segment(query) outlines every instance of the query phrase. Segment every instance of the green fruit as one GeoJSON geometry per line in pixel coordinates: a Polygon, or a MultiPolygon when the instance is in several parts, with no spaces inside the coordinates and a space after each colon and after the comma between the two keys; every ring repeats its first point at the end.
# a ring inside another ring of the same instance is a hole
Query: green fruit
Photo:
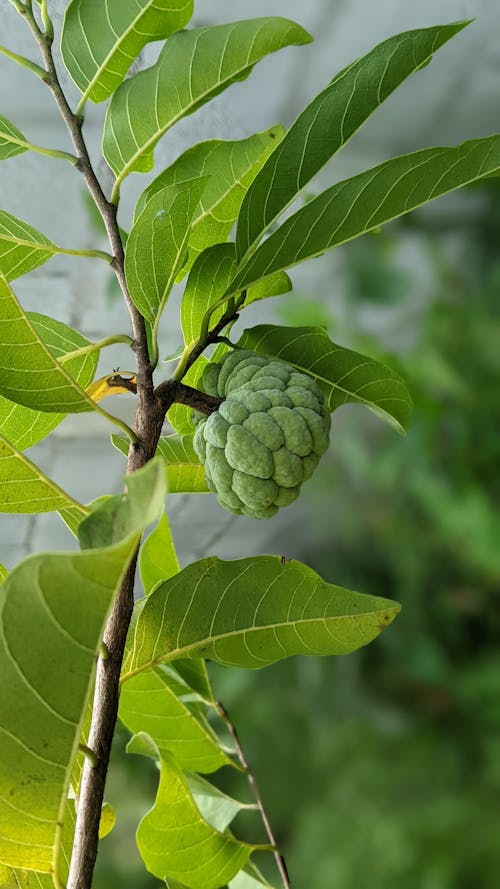
{"type": "Polygon", "coordinates": [[[229,511],[257,518],[266,518],[275,514],[279,507],[287,506],[297,498],[302,483],[309,478],[329,444],[330,418],[322,392],[314,380],[285,363],[244,350],[237,349],[225,354],[219,362],[206,365],[199,387],[209,394],[224,399],[219,408],[209,416],[195,414],[196,431],[193,442],[196,451],[205,468],[207,485],[217,496],[220,504],[229,511]]]}

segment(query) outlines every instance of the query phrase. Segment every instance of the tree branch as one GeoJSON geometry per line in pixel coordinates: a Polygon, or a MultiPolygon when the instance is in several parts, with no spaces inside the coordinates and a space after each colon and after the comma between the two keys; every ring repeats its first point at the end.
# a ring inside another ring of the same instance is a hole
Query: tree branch
{"type": "Polygon", "coordinates": [[[258,808],[266,833],[270,843],[273,848],[274,855],[279,872],[282,879],[284,889],[291,889],[291,885],[285,860],[282,854],[279,852],[269,819],[266,812],[256,780],[249,766],[238,736],[237,731],[230,719],[227,711],[221,701],[214,702],[216,711],[224,722],[234,742],[238,758],[247,776],[247,779],[258,808]]]}

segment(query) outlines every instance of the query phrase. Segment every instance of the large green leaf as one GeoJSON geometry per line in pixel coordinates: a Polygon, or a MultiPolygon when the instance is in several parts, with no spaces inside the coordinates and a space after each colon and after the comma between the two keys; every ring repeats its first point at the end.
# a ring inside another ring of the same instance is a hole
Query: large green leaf
{"type": "Polygon", "coordinates": [[[144,732],[131,738],[127,751],[152,756],[160,763],[160,781],[154,807],[142,818],[137,831],[137,842],[139,850],[148,870],[160,879],[172,879],[191,889],[218,889],[225,884],[244,866],[255,847],[238,841],[227,831],[221,832],[212,827],[202,816],[196,804],[187,780],[170,755],[157,747],[152,739],[144,732]]]}
{"type": "Polygon", "coordinates": [[[401,606],[389,600],[360,594],[326,583],[311,569],[296,561],[284,564],[275,556],[258,557],[225,562],[213,556],[191,564],[174,577],[157,587],[149,596],[138,618],[133,646],[124,669],[124,677],[178,657],[208,657],[223,664],[249,668],[261,668],[285,657],[299,654],[318,655],[346,654],[370,642],[394,619],[401,606]]]}
{"type": "Polygon", "coordinates": [[[58,247],[44,235],[27,223],[4,211],[0,211],[0,271],[7,279],[11,280],[23,275],[44,263],[58,252],[58,247]]]}
{"type": "Polygon", "coordinates": [[[286,220],[241,266],[231,285],[231,292],[236,293],[275,271],[287,268],[319,255],[329,248],[342,244],[455,189],[500,171],[500,134],[469,141],[458,146],[430,148],[392,159],[378,166],[337,184],[321,194],[286,220]]]}
{"type": "MultiPolygon", "coordinates": [[[[11,867],[46,872],[57,867],[57,857],[69,783],[104,625],[115,595],[137,544],[140,531],[151,519],[150,511],[144,514],[142,528],[138,529],[135,519],[135,491],[122,499],[130,504],[132,532],[123,540],[110,546],[79,553],[49,553],[29,557],[14,568],[0,589],[0,779],[0,862],[11,867]]],[[[142,479],[141,496],[148,496],[154,503],[158,498],[157,486],[164,484],[157,466],[153,465],[148,476],[142,479]]],[[[99,510],[89,520],[98,519],[99,510]]]]}
{"type": "Polygon", "coordinates": [[[164,511],[156,527],[149,535],[142,545],[139,556],[139,570],[145,594],[148,595],[158,583],[178,573],[180,567],[174,545],[167,513],[164,511]]]}
{"type": "Polygon", "coordinates": [[[411,74],[429,61],[435,51],[466,26],[469,22],[459,22],[441,26],[405,32],[389,38],[337,75],[300,115],[288,132],[278,148],[255,179],[244,200],[239,218],[236,242],[238,255],[240,259],[259,241],[262,235],[318,171],[350,138],[387,97],[411,74]]]}
{"type": "MultiPolygon", "coordinates": [[[[168,490],[170,494],[177,493],[207,493],[208,489],[205,480],[204,469],[193,447],[193,434],[186,434],[182,435],[174,434],[160,438],[156,452],[165,462],[167,477],[168,490]]],[[[125,456],[128,451],[128,440],[118,435],[112,435],[112,442],[125,456]]]]}
{"type": "Polygon", "coordinates": [[[268,156],[276,147],[284,134],[284,129],[278,125],[269,130],[238,141],[210,141],[198,144],[187,150],[169,167],[157,176],[141,195],[135,209],[135,219],[141,213],[146,204],[157,191],[169,185],[185,183],[194,178],[205,176],[210,177],[193,219],[189,242],[189,257],[182,271],[187,273],[198,255],[209,246],[226,241],[236,220],[246,191],[268,156]]]}
{"type": "Polygon", "coordinates": [[[146,731],[152,737],[159,749],[171,753],[182,768],[203,773],[211,773],[225,765],[233,764],[222,748],[221,743],[207,721],[207,706],[180,677],[169,667],[161,666],[134,677],[123,684],[120,696],[119,718],[131,732],[146,731]]]}
{"type": "Polygon", "coordinates": [[[28,149],[29,145],[20,130],[6,118],[0,114],[0,161],[22,153],[28,149]]]}
{"type": "Polygon", "coordinates": [[[73,378],[65,367],[59,363],[50,351],[21,307],[4,276],[0,272],[0,394],[14,402],[36,410],[59,413],[79,412],[93,410],[97,407],[92,400],[73,378]]]}
{"type": "Polygon", "coordinates": [[[238,345],[242,348],[285,361],[299,370],[313,376],[325,395],[328,409],[332,412],[345,403],[362,403],[388,421],[400,431],[407,430],[412,410],[412,400],[403,378],[394,370],[366,356],[333,343],[322,327],[289,327],[270,325],[260,325],[242,332],[238,345]]]}
{"type": "MultiPolygon", "coordinates": [[[[13,445],[21,451],[34,445],[50,433],[64,418],[66,414],[51,413],[36,411],[13,402],[0,395],[0,433],[13,445]]],[[[77,349],[90,345],[90,341],[66,324],[38,313],[28,312],[26,316],[37,334],[44,343],[51,354],[57,359],[77,349]]],[[[97,365],[98,351],[70,359],[65,364],[65,370],[82,388],[86,388],[93,379],[97,365]]]]}
{"type": "Polygon", "coordinates": [[[113,93],[124,78],[131,64],[148,42],[166,38],[186,25],[192,14],[194,0],[72,0],[66,10],[61,37],[61,53],[68,72],[83,94],[79,108],[88,97],[95,102],[104,101],[113,93]]]}
{"type": "Polygon", "coordinates": [[[22,453],[15,449],[6,438],[0,435],[0,512],[9,513],[35,513],[59,510],[72,506],[78,505],[72,497],[61,489],[57,484],[48,477],[22,453]]]}
{"type": "Polygon", "coordinates": [[[155,337],[156,328],[167,299],[175,282],[175,278],[185,259],[192,218],[208,179],[204,177],[164,188],[152,197],[135,223],[127,240],[125,255],[125,271],[129,290],[132,300],[141,313],[150,323],[155,337]]]}
{"type": "Polygon", "coordinates": [[[154,147],[162,135],[181,118],[191,113],[234,82],[245,78],[257,62],[265,56],[288,45],[309,42],[311,38],[301,27],[288,20],[276,17],[247,20],[213,27],[200,28],[174,34],[167,42],[154,66],[124,81],[113,96],[105,120],[103,139],[104,156],[117,178],[115,192],[121,181],[132,171],[146,172],[152,169],[154,147]]]}
{"type": "MultiPolygon", "coordinates": [[[[4,867],[0,863],[0,886],[4,889],[54,889],[55,884],[51,874],[26,870],[18,868],[4,867]]],[[[69,867],[74,836],[74,829],[76,817],[74,799],[70,798],[66,803],[61,842],[58,852],[58,866],[59,885],[64,885],[69,872],[69,867]]]]}

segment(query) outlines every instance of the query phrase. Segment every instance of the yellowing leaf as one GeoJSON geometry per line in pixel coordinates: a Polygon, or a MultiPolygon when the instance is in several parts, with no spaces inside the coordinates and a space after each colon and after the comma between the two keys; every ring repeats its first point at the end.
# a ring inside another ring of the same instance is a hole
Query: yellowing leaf
{"type": "Polygon", "coordinates": [[[126,393],[136,394],[137,378],[134,372],[121,372],[123,373],[114,372],[94,381],[86,390],[87,394],[96,402],[107,396],[126,393]]]}

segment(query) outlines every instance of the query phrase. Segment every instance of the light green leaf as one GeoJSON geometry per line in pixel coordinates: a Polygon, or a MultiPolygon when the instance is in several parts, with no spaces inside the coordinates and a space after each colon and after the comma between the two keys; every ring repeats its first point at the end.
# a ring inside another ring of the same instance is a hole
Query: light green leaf
{"type": "Polygon", "coordinates": [[[283,658],[298,654],[319,655],[346,654],[372,641],[394,618],[401,608],[397,603],[386,599],[359,594],[326,583],[310,568],[296,561],[283,565],[278,557],[261,556],[226,562],[212,556],[189,565],[173,578],[158,586],[148,597],[137,621],[133,649],[124,668],[124,678],[177,657],[208,657],[222,664],[248,668],[261,668],[283,658]]]}
{"type": "Polygon", "coordinates": [[[215,787],[206,780],[195,774],[187,774],[186,778],[197,807],[205,820],[215,829],[222,832],[226,829],[239,812],[246,810],[252,810],[256,809],[256,804],[244,804],[228,796],[215,787]]]}
{"type": "Polygon", "coordinates": [[[250,861],[247,866],[236,875],[228,884],[228,889],[263,889],[274,889],[274,888],[259,871],[254,864],[250,861]]]}
{"type": "Polygon", "coordinates": [[[238,259],[250,252],[273,222],[320,169],[350,138],[385,100],[408,76],[428,62],[434,52],[466,26],[469,22],[458,22],[447,25],[405,32],[387,39],[341,72],[333,80],[303,111],[288,132],[278,148],[255,179],[244,200],[239,217],[236,241],[238,259]]]}
{"type": "Polygon", "coordinates": [[[0,273],[0,394],[10,400],[36,410],[59,413],[78,412],[93,410],[97,407],[92,400],[51,353],[22,309],[4,276],[0,273]]]}
{"type": "Polygon", "coordinates": [[[98,548],[104,545],[110,545],[130,534],[140,535],[162,512],[167,491],[164,467],[160,459],[154,458],[142,468],[125,476],[125,480],[128,496],[121,494],[106,497],[100,506],[81,522],[78,528],[78,538],[82,549],[98,548]]]}
{"type": "MultiPolygon", "coordinates": [[[[210,247],[198,256],[190,272],[182,299],[180,313],[182,330],[186,344],[199,337],[204,316],[208,309],[220,300],[226,291],[233,276],[236,266],[235,249],[233,243],[221,243],[210,247]]],[[[219,320],[225,310],[222,304],[211,316],[211,328],[219,320]]]]}
{"type": "Polygon", "coordinates": [[[0,114],[0,161],[17,155],[27,150],[29,146],[24,136],[19,129],[6,118],[0,114]]]}
{"type": "Polygon", "coordinates": [[[116,823],[116,813],[113,807],[108,802],[104,802],[101,812],[101,816],[99,826],[99,839],[106,837],[113,829],[116,823]]]}
{"type": "Polygon", "coordinates": [[[133,733],[140,731],[148,732],[160,750],[171,753],[182,768],[203,773],[210,773],[232,762],[222,748],[221,743],[207,721],[207,707],[180,676],[167,667],[159,666],[124,683],[121,690],[119,716],[124,725],[133,733]]]}
{"type": "MultiPolygon", "coordinates": [[[[29,557],[14,568],[0,589],[0,671],[2,678],[0,689],[0,793],[3,803],[0,812],[0,861],[11,867],[46,872],[57,866],[57,858],[69,784],[105,622],[115,596],[138,541],[139,533],[135,519],[137,490],[131,486],[131,476],[127,479],[132,493],[123,499],[130,504],[132,532],[123,540],[111,546],[78,553],[44,554],[29,557]]],[[[141,494],[156,500],[157,468],[153,466],[152,472],[141,484],[141,494]]],[[[88,521],[100,521],[98,510],[88,521]]]]}
{"type": "Polygon", "coordinates": [[[0,272],[9,280],[19,277],[44,263],[58,252],[58,247],[44,235],[27,223],[4,211],[0,211],[0,272]]]}
{"type": "Polygon", "coordinates": [[[3,564],[0,563],[0,584],[2,584],[8,575],[8,571],[3,564]]]}
{"type": "MultiPolygon", "coordinates": [[[[182,435],[175,434],[160,438],[157,448],[156,454],[164,460],[166,466],[168,490],[170,494],[179,493],[207,493],[208,489],[205,481],[204,468],[194,450],[192,442],[193,433],[182,435]]],[[[117,435],[112,435],[112,442],[119,451],[126,455],[128,448],[128,443],[126,439],[117,435]]]]}
{"type": "Polygon", "coordinates": [[[152,169],[154,147],[163,134],[180,119],[196,110],[235,81],[244,79],[259,60],[271,53],[291,44],[308,43],[311,38],[301,27],[288,20],[277,17],[254,19],[217,26],[194,29],[174,34],[167,42],[155,65],[126,80],[114,94],[106,115],[103,138],[103,154],[117,178],[113,197],[116,198],[119,184],[132,171],[146,172],[152,169]]]}
{"type": "Polygon", "coordinates": [[[194,216],[189,241],[189,256],[181,274],[188,272],[196,257],[209,246],[226,241],[237,218],[246,191],[266,159],[283,138],[284,129],[279,124],[269,130],[238,141],[225,141],[213,140],[195,145],[182,154],[173,164],[157,176],[141,195],[135,209],[135,219],[141,213],[147,203],[155,193],[166,186],[185,183],[194,178],[206,176],[210,178],[194,216]]]}
{"type": "Polygon", "coordinates": [[[135,223],[128,238],[125,251],[125,272],[128,286],[132,300],[143,316],[151,323],[154,338],[158,322],[179,270],[185,259],[191,223],[196,208],[207,181],[206,177],[181,184],[167,187],[153,196],[135,223]]]}
{"type": "Polygon", "coordinates": [[[412,400],[403,378],[394,370],[366,356],[333,343],[322,327],[289,327],[270,325],[260,325],[244,331],[238,343],[239,347],[285,361],[300,371],[312,375],[326,396],[328,410],[333,411],[345,403],[362,403],[394,426],[402,433],[408,428],[412,409],[412,400]]]}
{"type": "Polygon", "coordinates": [[[500,168],[500,134],[469,141],[458,146],[431,148],[392,159],[378,166],[337,184],[321,194],[286,220],[241,266],[231,285],[231,293],[236,293],[275,271],[287,268],[319,255],[328,249],[353,239],[386,223],[455,189],[497,172],[500,168]]]}
{"type": "Polygon", "coordinates": [[[293,288],[292,282],[289,276],[283,271],[278,271],[261,280],[248,288],[244,306],[245,307],[251,303],[256,301],[290,292],[293,288]]]}
{"type": "Polygon", "coordinates": [[[193,9],[193,0],[72,0],[67,8],[61,35],[61,53],[68,72],[83,94],[79,106],[80,110],[87,97],[96,102],[104,101],[113,93],[124,78],[131,64],[148,42],[166,38],[186,25],[191,17],[193,9]]]}
{"type": "MultiPolygon", "coordinates": [[[[15,868],[3,867],[0,863],[0,886],[4,889],[54,889],[55,883],[51,874],[15,868]]],[[[59,874],[59,885],[64,884],[67,879],[74,836],[75,818],[75,812],[74,799],[70,798],[66,803],[61,842],[58,852],[59,874]]]]}
{"type": "Polygon", "coordinates": [[[228,832],[219,832],[207,823],[198,810],[186,779],[172,757],[164,751],[159,750],[149,736],[143,733],[133,737],[127,748],[128,752],[134,752],[151,756],[160,761],[160,780],[155,804],[140,822],[137,832],[137,845],[148,870],[160,879],[173,879],[192,889],[217,889],[227,883],[244,865],[255,847],[239,842],[228,832]]]}
{"type": "MultiPolygon", "coordinates": [[[[16,450],[7,439],[0,435],[0,512],[9,513],[35,513],[59,510],[72,506],[78,508],[78,504],[70,495],[65,492],[22,453],[16,450]]],[[[84,507],[80,506],[80,511],[84,512],[84,507]]]]}
{"type": "MultiPolygon", "coordinates": [[[[13,402],[0,395],[0,433],[21,451],[34,445],[48,435],[64,418],[66,414],[51,413],[36,411],[13,402]]],[[[36,333],[54,357],[59,358],[77,349],[90,345],[89,341],[78,332],[59,321],[37,313],[27,312],[26,316],[36,333]]],[[[65,364],[65,370],[82,388],[86,388],[94,378],[98,357],[97,351],[68,360],[65,364]]]]}
{"type": "Polygon", "coordinates": [[[158,583],[175,575],[180,569],[167,513],[164,511],[156,527],[149,535],[142,545],[139,556],[139,570],[145,594],[148,595],[158,583]]]}

